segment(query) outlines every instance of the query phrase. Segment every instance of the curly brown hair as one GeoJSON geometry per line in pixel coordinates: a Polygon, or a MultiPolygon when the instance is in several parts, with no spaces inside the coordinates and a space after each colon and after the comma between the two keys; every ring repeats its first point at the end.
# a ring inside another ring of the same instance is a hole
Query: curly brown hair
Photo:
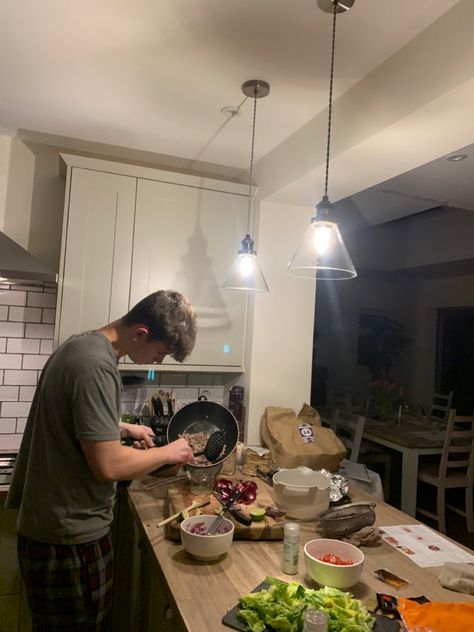
{"type": "Polygon", "coordinates": [[[170,356],[181,363],[192,352],[195,342],[197,330],[195,313],[189,301],[179,292],[171,290],[160,290],[147,296],[138,303],[121,319],[121,323],[126,326],[141,324],[145,325],[149,330],[150,340],[160,341],[164,343],[168,350],[170,356]]]}

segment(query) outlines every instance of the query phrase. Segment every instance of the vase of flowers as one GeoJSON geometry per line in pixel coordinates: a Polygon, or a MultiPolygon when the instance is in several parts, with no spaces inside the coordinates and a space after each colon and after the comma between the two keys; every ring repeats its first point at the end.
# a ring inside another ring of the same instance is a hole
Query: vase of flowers
{"type": "Polygon", "coordinates": [[[398,406],[402,404],[404,399],[404,389],[398,382],[390,378],[383,378],[373,381],[369,386],[369,409],[368,413],[370,417],[385,420],[395,417],[397,413],[398,406]]]}

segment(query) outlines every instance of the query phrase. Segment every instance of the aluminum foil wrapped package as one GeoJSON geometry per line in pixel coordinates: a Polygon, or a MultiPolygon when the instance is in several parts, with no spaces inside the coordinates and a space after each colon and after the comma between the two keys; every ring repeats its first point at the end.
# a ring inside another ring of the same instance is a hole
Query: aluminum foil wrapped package
{"type": "Polygon", "coordinates": [[[342,476],[338,474],[333,474],[327,470],[323,469],[318,471],[330,479],[330,502],[338,502],[342,498],[348,494],[348,481],[342,476]]]}

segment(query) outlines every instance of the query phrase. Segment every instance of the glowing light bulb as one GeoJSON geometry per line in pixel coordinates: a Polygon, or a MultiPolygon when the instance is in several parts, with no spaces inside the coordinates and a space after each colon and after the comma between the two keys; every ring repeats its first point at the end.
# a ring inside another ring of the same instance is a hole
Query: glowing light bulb
{"type": "Polygon", "coordinates": [[[331,238],[331,229],[326,226],[319,226],[315,228],[314,240],[314,244],[317,252],[321,255],[325,253],[330,246],[331,238]]]}
{"type": "Polygon", "coordinates": [[[240,263],[240,271],[243,277],[246,277],[250,275],[252,271],[253,267],[252,257],[249,255],[242,255],[242,257],[240,263]]]}

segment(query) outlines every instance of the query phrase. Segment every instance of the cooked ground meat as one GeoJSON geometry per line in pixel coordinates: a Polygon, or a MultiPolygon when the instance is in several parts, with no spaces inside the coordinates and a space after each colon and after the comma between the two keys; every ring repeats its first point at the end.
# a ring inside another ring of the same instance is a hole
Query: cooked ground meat
{"type": "MultiPolygon", "coordinates": [[[[187,440],[194,453],[203,451],[210,436],[210,434],[205,432],[189,433],[184,433],[179,435],[187,440]]],[[[203,455],[199,455],[201,456],[194,457],[193,464],[196,465],[209,465],[213,464],[203,455]]],[[[223,457],[226,449],[226,445],[225,444],[217,460],[223,457]]]]}

